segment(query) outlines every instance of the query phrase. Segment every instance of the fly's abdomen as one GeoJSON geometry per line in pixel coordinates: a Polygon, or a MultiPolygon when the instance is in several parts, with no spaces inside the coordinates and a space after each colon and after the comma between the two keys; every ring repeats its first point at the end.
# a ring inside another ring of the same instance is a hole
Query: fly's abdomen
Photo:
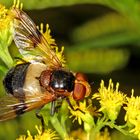
{"type": "Polygon", "coordinates": [[[25,64],[21,64],[17,65],[9,70],[3,81],[4,86],[7,93],[11,94],[16,97],[17,96],[22,96],[24,97],[42,93],[42,90],[39,81],[38,77],[39,78],[41,74],[41,72],[47,69],[47,66],[41,63],[23,63],[25,64]]]}
{"type": "Polygon", "coordinates": [[[13,94],[14,95],[18,88],[18,91],[20,88],[20,94],[23,94],[23,91],[22,91],[24,84],[27,70],[30,64],[31,63],[26,63],[22,64],[19,64],[9,70],[5,77],[3,81],[3,84],[7,93],[9,94],[13,94]]]}

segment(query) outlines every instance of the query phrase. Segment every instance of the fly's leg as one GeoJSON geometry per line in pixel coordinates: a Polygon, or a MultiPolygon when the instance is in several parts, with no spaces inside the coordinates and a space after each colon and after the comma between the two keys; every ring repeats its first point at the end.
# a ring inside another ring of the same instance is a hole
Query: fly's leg
{"type": "Polygon", "coordinates": [[[39,120],[40,119],[42,127],[42,134],[45,130],[45,123],[42,115],[40,114],[39,114],[41,109],[42,109],[43,106],[36,111],[36,116],[39,120]]]}
{"type": "MultiPolygon", "coordinates": [[[[66,100],[71,109],[75,111],[79,111],[85,114],[85,112],[84,112],[78,108],[76,109],[74,109],[69,99],[70,98],[66,98],[66,100]]],[[[77,103],[78,106],[79,104],[79,102],[75,102],[77,103]]]]}
{"type": "Polygon", "coordinates": [[[58,113],[58,110],[61,106],[62,105],[62,101],[63,97],[59,100],[58,98],[57,101],[55,100],[51,102],[51,107],[50,114],[53,116],[57,111],[58,113]]]}
{"type": "Polygon", "coordinates": [[[70,98],[66,98],[66,100],[71,109],[74,110],[74,109],[69,99],[70,98]]]}
{"type": "Polygon", "coordinates": [[[18,57],[14,57],[18,62],[19,60],[24,63],[27,63],[27,61],[22,58],[18,57]]]}
{"type": "Polygon", "coordinates": [[[53,116],[54,115],[56,110],[55,109],[55,101],[52,101],[51,103],[51,107],[50,114],[53,116]]]}

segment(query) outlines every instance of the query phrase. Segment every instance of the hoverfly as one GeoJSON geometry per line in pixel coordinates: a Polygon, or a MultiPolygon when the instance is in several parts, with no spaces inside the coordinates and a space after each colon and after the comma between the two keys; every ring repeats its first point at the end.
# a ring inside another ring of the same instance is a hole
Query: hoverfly
{"type": "Polygon", "coordinates": [[[59,59],[56,54],[54,50],[50,45],[43,35],[37,28],[35,24],[26,13],[19,9],[14,7],[11,11],[13,12],[14,18],[13,24],[14,28],[14,39],[15,43],[23,57],[27,57],[28,60],[28,56],[32,55],[32,60],[26,61],[20,64],[18,64],[9,70],[4,79],[3,82],[5,89],[8,94],[0,99],[0,121],[11,119],[30,110],[39,108],[45,105],[50,102],[52,102],[52,113],[53,115],[55,101],[60,98],[65,99],[69,102],[69,97],[72,96],[75,101],[82,100],[84,97],[89,95],[91,90],[90,86],[85,77],[82,73],[76,73],[72,72],[65,67],[59,59]],[[26,53],[29,55],[23,55],[23,53],[26,54],[26,53]]]}

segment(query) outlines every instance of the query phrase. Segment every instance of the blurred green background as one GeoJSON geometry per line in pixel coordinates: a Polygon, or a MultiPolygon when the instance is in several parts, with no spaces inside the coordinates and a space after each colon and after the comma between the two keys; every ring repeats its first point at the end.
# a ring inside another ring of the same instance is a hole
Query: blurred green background
{"type": "MultiPolygon", "coordinates": [[[[131,89],[134,88],[136,96],[140,94],[140,0],[73,0],[21,0],[24,6],[23,8],[38,26],[41,23],[49,23],[52,33],[53,38],[56,39],[56,43],[60,46],[65,46],[65,55],[67,62],[69,68],[74,71],[78,71],[86,73],[89,79],[89,82],[93,82],[93,93],[99,88],[100,80],[103,79],[106,84],[111,77],[114,82],[120,82],[120,89],[124,92],[130,95],[131,93],[131,89]]],[[[0,139],[5,140],[9,140],[15,139],[20,132],[24,134],[27,132],[23,128],[30,129],[35,125],[29,123],[31,118],[36,119],[33,113],[28,113],[17,120],[7,121],[9,122],[0,123],[0,139]],[[19,121],[20,125],[17,125],[19,121]]],[[[0,3],[6,5],[8,9],[11,6],[13,2],[12,0],[0,0],[0,3]]],[[[125,138],[121,135],[120,140],[125,138]]],[[[14,55],[14,51],[10,53],[14,55]]],[[[3,74],[0,76],[3,77],[3,74]]]]}

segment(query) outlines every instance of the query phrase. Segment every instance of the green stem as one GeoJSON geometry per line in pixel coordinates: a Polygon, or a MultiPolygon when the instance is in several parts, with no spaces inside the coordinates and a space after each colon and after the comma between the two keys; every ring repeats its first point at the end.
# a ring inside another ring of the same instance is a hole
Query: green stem
{"type": "Polygon", "coordinates": [[[108,120],[108,118],[107,120],[105,116],[102,117],[104,118],[100,118],[98,119],[96,124],[94,128],[91,130],[90,135],[90,139],[93,138],[97,137],[96,136],[100,131],[106,124],[108,120]]]}
{"type": "Polygon", "coordinates": [[[65,122],[66,120],[62,114],[61,118],[61,122],[60,120],[61,126],[66,133],[67,131],[67,130],[65,122]]]}
{"type": "Polygon", "coordinates": [[[126,128],[126,125],[120,126],[118,126],[111,122],[108,122],[105,124],[112,128],[114,128],[119,131],[123,134],[128,136],[135,137],[133,134],[129,133],[129,130],[125,130],[124,128],[126,128]]]}
{"type": "Polygon", "coordinates": [[[7,45],[4,50],[0,50],[0,57],[4,63],[5,63],[8,68],[11,68],[13,64],[13,60],[8,50],[8,49],[7,45]]]}
{"type": "Polygon", "coordinates": [[[62,139],[63,139],[68,135],[66,131],[62,126],[59,121],[56,115],[54,116],[53,117],[50,121],[51,121],[51,123],[57,132],[58,132],[62,139]]]}
{"type": "Polygon", "coordinates": [[[109,120],[105,118],[105,115],[103,118],[99,119],[98,120],[95,127],[92,129],[92,138],[95,138],[97,133],[98,133],[101,129],[102,128],[105,126],[109,126],[110,128],[114,128],[122,133],[122,134],[130,136],[135,138],[135,136],[133,134],[129,133],[129,130],[125,130],[126,127],[127,129],[127,127],[126,123],[125,125],[118,126],[114,124],[115,123],[111,121],[107,121],[109,120]]]}
{"type": "Polygon", "coordinates": [[[0,74],[6,74],[7,70],[8,70],[5,66],[1,65],[0,66],[0,72],[3,72],[0,74]]]}

